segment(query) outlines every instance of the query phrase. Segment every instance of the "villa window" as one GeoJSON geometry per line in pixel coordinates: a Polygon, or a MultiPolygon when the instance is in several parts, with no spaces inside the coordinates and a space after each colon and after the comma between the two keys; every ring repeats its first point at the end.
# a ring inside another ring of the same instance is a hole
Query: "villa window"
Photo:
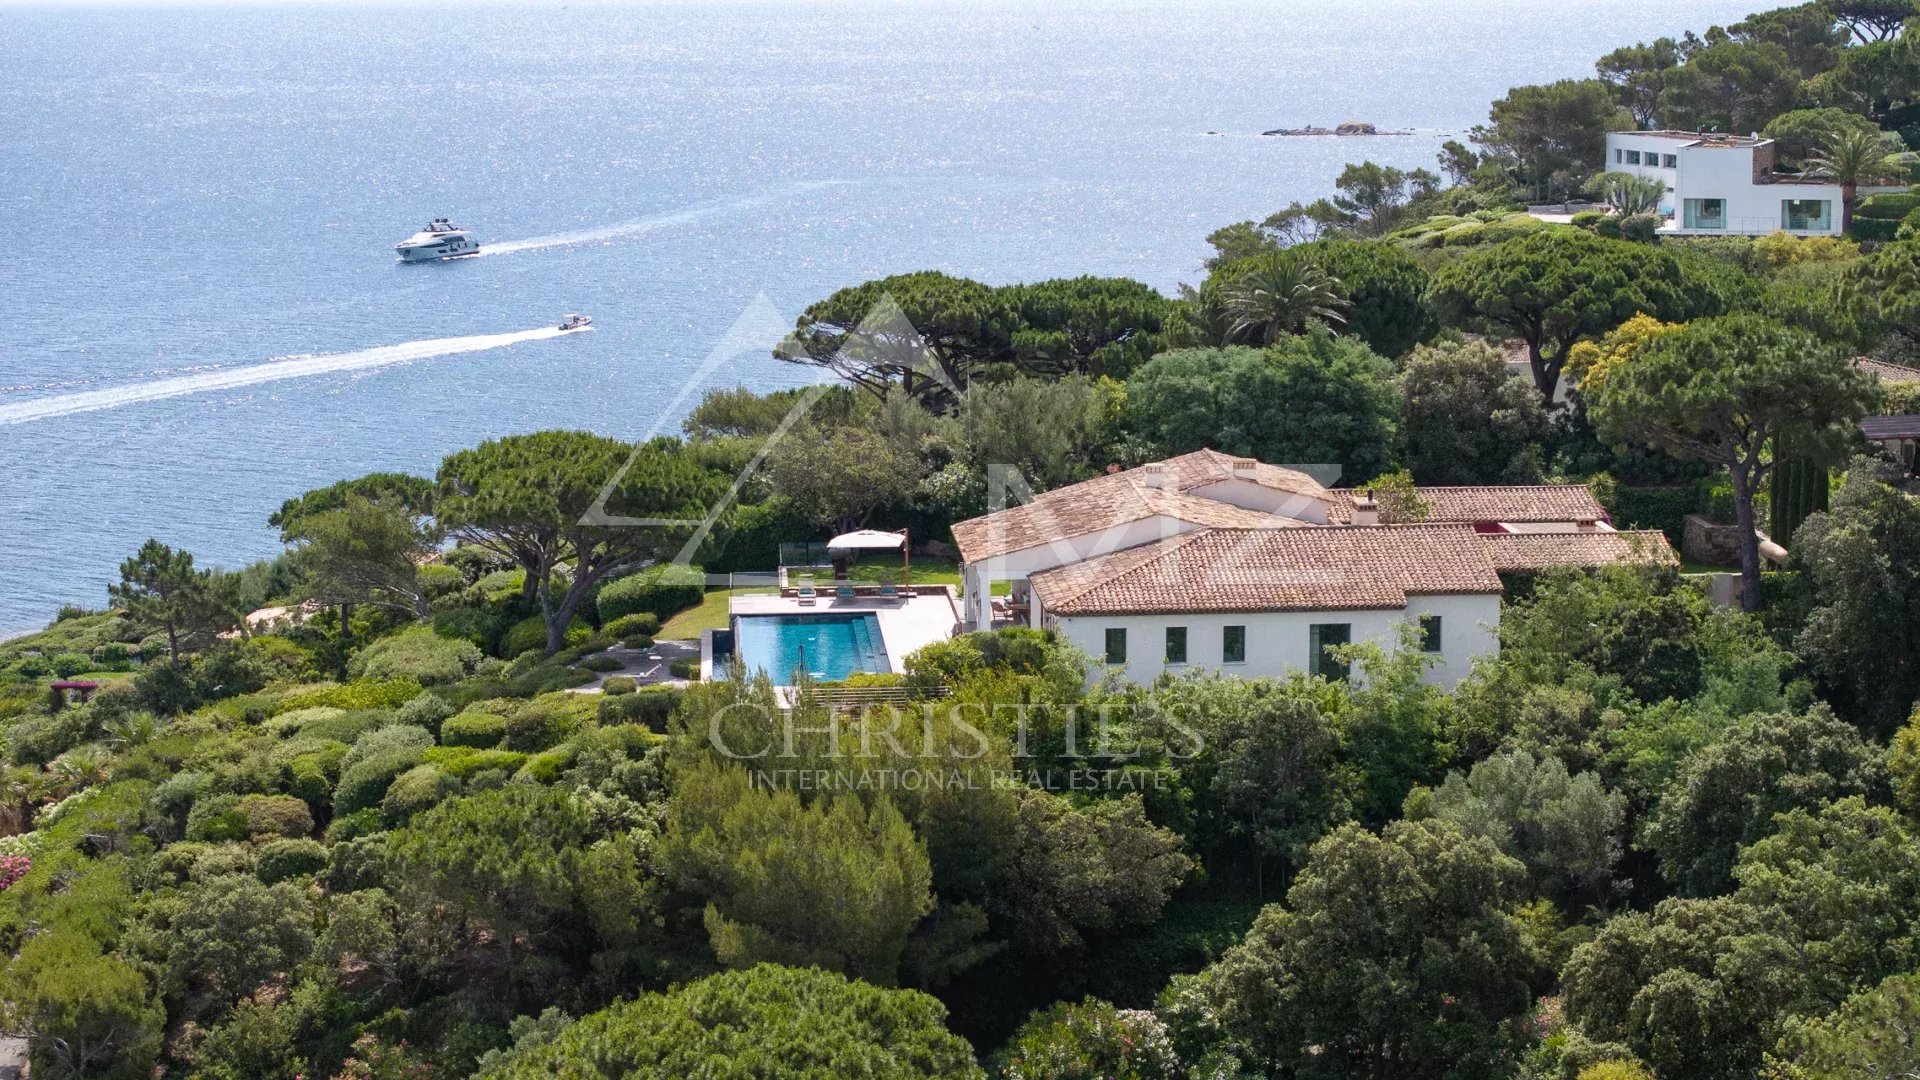
{"type": "Polygon", "coordinates": [[[1166,627],[1165,638],[1165,664],[1183,664],[1187,662],[1187,628],[1183,626],[1166,627]]]}
{"type": "Polygon", "coordinates": [[[1677,168],[1677,156],[1673,154],[1667,154],[1663,156],[1663,167],[1670,169],[1677,168]]]}
{"type": "Polygon", "coordinates": [[[1349,665],[1331,654],[1332,648],[1349,644],[1351,640],[1351,624],[1312,624],[1309,628],[1309,661],[1312,673],[1332,681],[1345,681],[1349,675],[1349,665]]]}
{"type": "Polygon", "coordinates": [[[1787,230],[1802,231],[1831,231],[1832,224],[1830,212],[1830,200],[1802,199],[1789,199],[1782,202],[1782,227],[1787,230]]]}
{"type": "Polygon", "coordinates": [[[1430,653],[1442,652],[1442,617],[1434,615],[1421,615],[1419,621],[1422,651],[1430,653]]]}
{"type": "Polygon", "coordinates": [[[1684,227],[1691,229],[1723,229],[1727,228],[1726,215],[1726,200],[1714,198],[1684,200],[1684,227]]]}
{"type": "Polygon", "coordinates": [[[1616,148],[1614,152],[1614,159],[1616,164],[1624,162],[1624,151],[1618,148],[1616,148]]]}
{"type": "Polygon", "coordinates": [[[1127,660],[1127,634],[1125,628],[1107,628],[1105,632],[1105,663],[1112,665],[1124,665],[1127,660]]]}
{"type": "Polygon", "coordinates": [[[1242,625],[1231,625],[1223,627],[1222,646],[1222,663],[1244,663],[1246,658],[1246,627],[1242,625]]]}
{"type": "Polygon", "coordinates": [[[1632,165],[1637,165],[1641,164],[1641,152],[1629,149],[1626,153],[1626,163],[1632,165]]]}

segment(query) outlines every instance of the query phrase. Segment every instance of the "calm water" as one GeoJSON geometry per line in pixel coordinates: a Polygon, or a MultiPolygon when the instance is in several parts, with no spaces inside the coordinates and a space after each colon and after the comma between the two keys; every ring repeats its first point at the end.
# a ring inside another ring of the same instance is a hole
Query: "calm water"
{"type": "Polygon", "coordinates": [[[748,671],[766,671],[778,685],[791,683],[795,672],[804,669],[817,680],[838,681],[856,672],[886,672],[889,668],[878,620],[872,613],[859,615],[743,616],[736,619],[735,649],[748,671]]]}
{"type": "Polygon", "coordinates": [[[810,376],[766,354],[798,309],[844,283],[929,266],[996,282],[1083,273],[1130,275],[1164,288],[1193,278],[1211,228],[1322,194],[1348,159],[1421,166],[1511,84],[1586,74],[1593,57],[1619,43],[1738,17],[1747,0],[1574,0],[1548,11],[1530,0],[1280,2],[1120,5],[1075,0],[1040,11],[974,4],[462,7],[259,7],[140,10],[0,8],[0,631],[39,625],[65,600],[99,605],[117,562],[151,534],[227,566],[278,550],[264,519],[286,495],[374,468],[429,472],[445,452],[503,434],[572,425],[632,438],[676,426],[707,359],[706,385],[789,386],[810,376]],[[397,266],[389,246],[438,214],[453,216],[499,253],[440,265],[397,266]],[[1355,118],[1421,135],[1367,140],[1258,138],[1259,130],[1355,118]],[[574,309],[596,316],[594,332],[557,338],[537,331],[574,309]]]}

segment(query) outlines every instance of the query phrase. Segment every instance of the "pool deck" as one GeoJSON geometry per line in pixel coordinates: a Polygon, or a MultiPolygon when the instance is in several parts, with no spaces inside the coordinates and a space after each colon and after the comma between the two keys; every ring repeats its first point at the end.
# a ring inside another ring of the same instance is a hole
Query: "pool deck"
{"type": "Polygon", "coordinates": [[[904,673],[904,658],[926,645],[953,637],[960,620],[958,601],[952,586],[917,586],[913,597],[883,597],[867,595],[838,599],[823,590],[814,603],[803,605],[798,598],[778,595],[740,595],[729,601],[729,616],[873,614],[877,617],[891,672],[904,673]]]}

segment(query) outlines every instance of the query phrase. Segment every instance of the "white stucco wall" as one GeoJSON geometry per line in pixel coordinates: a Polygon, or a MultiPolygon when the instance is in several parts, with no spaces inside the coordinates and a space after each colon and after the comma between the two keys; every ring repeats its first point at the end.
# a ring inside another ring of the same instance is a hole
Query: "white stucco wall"
{"type": "Polygon", "coordinates": [[[1496,629],[1500,612],[1500,598],[1493,595],[1446,595],[1412,597],[1408,609],[1131,616],[1056,617],[1050,621],[1061,634],[1100,662],[1105,656],[1105,630],[1118,627],[1128,630],[1127,663],[1120,669],[1129,681],[1147,685],[1169,670],[1177,673],[1202,667],[1244,677],[1273,676],[1308,670],[1309,628],[1316,623],[1349,623],[1353,642],[1373,641],[1392,649],[1397,643],[1400,624],[1427,614],[1442,618],[1440,662],[1427,672],[1426,681],[1451,688],[1469,673],[1474,657],[1498,653],[1496,629]],[[1229,665],[1222,661],[1223,628],[1230,625],[1246,626],[1246,661],[1229,665]],[[1164,661],[1165,630],[1170,626],[1186,626],[1188,663],[1169,667],[1164,661]]]}
{"type": "Polygon", "coordinates": [[[1673,218],[1668,231],[1692,235],[1763,235],[1783,228],[1783,203],[1789,200],[1828,201],[1827,228],[1794,230],[1799,235],[1838,235],[1841,228],[1841,188],[1838,184],[1755,183],[1753,145],[1689,145],[1685,140],[1638,133],[1610,133],[1607,138],[1605,169],[1661,178],[1670,191],[1661,208],[1673,218]],[[1686,203],[1690,199],[1725,199],[1724,229],[1697,229],[1686,226],[1686,203]],[[1639,166],[1622,160],[1627,151],[1637,151],[1643,156],[1639,166]],[[1659,165],[1647,165],[1648,153],[1659,154],[1659,165]],[[1674,168],[1665,168],[1665,154],[1675,157],[1674,168]]]}

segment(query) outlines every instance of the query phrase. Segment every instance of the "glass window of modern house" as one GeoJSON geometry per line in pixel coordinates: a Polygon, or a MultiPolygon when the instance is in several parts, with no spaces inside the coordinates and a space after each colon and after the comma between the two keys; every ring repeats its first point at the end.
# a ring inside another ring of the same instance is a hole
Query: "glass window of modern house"
{"type": "Polygon", "coordinates": [[[1349,676],[1349,665],[1333,656],[1330,651],[1334,647],[1349,644],[1351,639],[1351,624],[1312,624],[1309,629],[1309,662],[1313,673],[1330,680],[1343,681],[1349,676]]]}
{"type": "Polygon", "coordinates": [[[1677,168],[1677,156],[1673,154],[1664,154],[1662,164],[1664,168],[1677,168]]]}
{"type": "Polygon", "coordinates": [[[1246,626],[1241,625],[1223,626],[1222,645],[1222,663],[1245,663],[1246,626]]]}
{"type": "Polygon", "coordinates": [[[1105,663],[1112,665],[1125,664],[1127,659],[1127,636],[1125,628],[1107,628],[1105,632],[1105,663]]]}
{"type": "Polygon", "coordinates": [[[1832,224],[1830,214],[1830,200],[1802,199],[1783,200],[1782,227],[1789,230],[1830,231],[1832,224]]]}
{"type": "Polygon", "coordinates": [[[1183,664],[1187,662],[1187,628],[1183,626],[1166,627],[1165,642],[1165,664],[1183,664]]]}
{"type": "Polygon", "coordinates": [[[1442,617],[1434,615],[1421,615],[1419,622],[1422,650],[1431,653],[1442,652],[1442,617]]]}
{"type": "Polygon", "coordinates": [[[1624,151],[1616,147],[1614,159],[1616,163],[1621,163],[1624,159],[1624,151]]]}
{"type": "Polygon", "coordinates": [[[1626,163],[1632,165],[1637,165],[1641,164],[1641,152],[1629,149],[1626,153],[1626,163]]]}
{"type": "Polygon", "coordinates": [[[1726,229],[1726,203],[1724,199],[1709,198],[1705,199],[1684,199],[1684,214],[1683,227],[1691,229],[1726,229]]]}

